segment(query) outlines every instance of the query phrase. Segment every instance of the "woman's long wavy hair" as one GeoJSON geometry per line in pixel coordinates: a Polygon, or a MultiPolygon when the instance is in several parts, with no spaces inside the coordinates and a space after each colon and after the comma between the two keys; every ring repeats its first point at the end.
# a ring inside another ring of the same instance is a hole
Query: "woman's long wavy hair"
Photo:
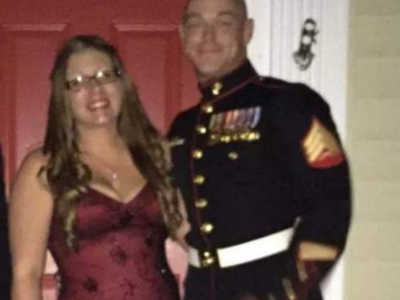
{"type": "Polygon", "coordinates": [[[69,58],[74,54],[89,50],[95,50],[105,54],[111,59],[114,68],[120,72],[120,79],[122,83],[123,97],[121,111],[117,124],[119,134],[129,147],[134,162],[142,174],[159,196],[160,203],[169,232],[174,235],[182,220],[182,216],[179,211],[176,192],[172,186],[169,174],[170,165],[166,158],[162,139],[147,117],[140,102],[136,89],[125,70],[116,48],[98,36],[92,35],[78,35],[66,41],[56,57],[51,74],[51,91],[47,127],[43,149],[43,153],[49,157],[48,163],[41,171],[44,175],[55,201],[56,216],[60,217],[66,234],[66,242],[69,247],[77,249],[78,238],[76,232],[76,208],[81,195],[92,179],[92,174],[88,166],[81,160],[79,146],[77,142],[77,131],[75,121],[70,107],[65,96],[66,92],[66,71],[69,58]]]}

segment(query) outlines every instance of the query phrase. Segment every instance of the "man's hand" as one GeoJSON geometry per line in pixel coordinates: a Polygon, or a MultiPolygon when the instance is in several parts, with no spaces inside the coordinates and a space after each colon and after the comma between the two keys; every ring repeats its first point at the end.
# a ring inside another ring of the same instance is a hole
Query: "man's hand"
{"type": "Polygon", "coordinates": [[[304,282],[315,276],[318,272],[315,263],[318,262],[333,262],[337,258],[339,254],[339,250],[334,246],[326,245],[310,241],[302,241],[299,245],[297,249],[296,268],[297,267],[298,276],[301,282],[304,282]]]}
{"type": "Polygon", "coordinates": [[[299,244],[298,253],[298,258],[302,261],[312,260],[315,261],[321,261],[334,260],[338,256],[339,252],[337,248],[333,246],[326,245],[314,242],[308,241],[304,241],[299,244]]]}

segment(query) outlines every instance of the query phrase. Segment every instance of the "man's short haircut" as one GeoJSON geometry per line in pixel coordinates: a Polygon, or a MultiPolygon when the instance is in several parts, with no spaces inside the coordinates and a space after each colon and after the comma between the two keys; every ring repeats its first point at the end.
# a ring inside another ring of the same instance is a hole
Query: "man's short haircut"
{"type": "Polygon", "coordinates": [[[247,7],[245,0],[232,0],[234,3],[238,8],[240,12],[246,19],[248,18],[248,14],[247,7]]]}
{"type": "MultiPolygon", "coordinates": [[[[239,11],[243,16],[246,20],[248,17],[248,13],[247,6],[245,0],[229,0],[232,1],[234,5],[238,8],[239,11]]],[[[192,0],[187,0],[185,5],[184,8],[183,13],[183,17],[185,17],[185,14],[189,5],[192,0]]]]}

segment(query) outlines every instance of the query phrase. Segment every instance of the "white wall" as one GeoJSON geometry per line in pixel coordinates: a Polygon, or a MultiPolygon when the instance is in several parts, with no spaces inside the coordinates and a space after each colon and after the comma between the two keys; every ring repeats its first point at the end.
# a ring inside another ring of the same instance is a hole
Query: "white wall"
{"type": "Polygon", "coordinates": [[[400,0],[362,0],[351,2],[351,23],[350,40],[348,122],[349,152],[353,165],[354,191],[354,216],[347,257],[345,300],[390,300],[399,298],[400,268],[400,145],[400,33],[400,0]]]}

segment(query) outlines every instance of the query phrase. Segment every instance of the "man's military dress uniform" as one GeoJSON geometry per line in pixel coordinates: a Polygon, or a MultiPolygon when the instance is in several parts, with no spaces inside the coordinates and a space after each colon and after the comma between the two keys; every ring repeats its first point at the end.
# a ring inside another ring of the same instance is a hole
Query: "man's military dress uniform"
{"type": "Polygon", "coordinates": [[[169,133],[174,168],[173,177],[182,193],[191,225],[191,229],[186,238],[189,248],[189,268],[186,283],[186,299],[192,300],[219,299],[265,299],[269,300],[322,299],[318,284],[335,262],[313,261],[300,261],[297,256],[299,241],[312,241],[337,247],[341,253],[344,247],[350,221],[350,181],[347,161],[343,153],[335,159],[312,164],[308,162],[304,153],[302,143],[310,128],[313,120],[317,119],[338,138],[328,105],[319,95],[303,84],[294,84],[258,75],[247,60],[240,68],[220,80],[202,89],[203,99],[199,104],[179,114],[173,123],[169,133]]]}

